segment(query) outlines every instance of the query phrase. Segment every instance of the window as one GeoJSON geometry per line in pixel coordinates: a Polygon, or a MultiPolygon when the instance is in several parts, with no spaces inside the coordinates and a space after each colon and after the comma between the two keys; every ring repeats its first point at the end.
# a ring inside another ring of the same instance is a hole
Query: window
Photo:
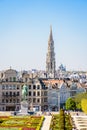
{"type": "Polygon", "coordinates": [[[2,103],[6,102],[4,101],[6,100],[2,99],[2,103]]]}
{"type": "Polygon", "coordinates": [[[19,101],[21,100],[17,99],[17,103],[19,103],[19,101]]]}
{"type": "Polygon", "coordinates": [[[33,92],[33,96],[36,96],[36,92],[33,92]]]}
{"type": "Polygon", "coordinates": [[[19,89],[19,85],[17,85],[17,89],[19,89]]]}
{"type": "Polygon", "coordinates": [[[31,91],[29,91],[29,96],[31,96],[31,91]]]}
{"type": "Polygon", "coordinates": [[[8,85],[6,85],[6,89],[8,89],[8,85]]]}
{"type": "Polygon", "coordinates": [[[28,100],[30,104],[32,100],[32,99],[30,97],[28,100]]]}
{"type": "Polygon", "coordinates": [[[44,98],[44,102],[47,102],[47,98],[44,98]]]}
{"type": "Polygon", "coordinates": [[[44,101],[43,97],[41,100],[42,104],[44,101]]]}
{"type": "Polygon", "coordinates": [[[14,104],[16,102],[14,98],[13,101],[14,104]]]}
{"type": "Polygon", "coordinates": [[[2,96],[6,95],[4,94],[6,93],[2,92],[2,96]]]}
{"type": "Polygon", "coordinates": [[[8,82],[8,78],[6,78],[6,82],[8,82]]]}
{"type": "Polygon", "coordinates": [[[2,107],[2,111],[4,111],[4,107],[2,107]]]}
{"type": "Polygon", "coordinates": [[[10,92],[10,96],[12,96],[12,92],[10,92]]]}
{"type": "Polygon", "coordinates": [[[29,89],[31,89],[31,85],[29,85],[29,89]]]}
{"type": "Polygon", "coordinates": [[[5,89],[5,87],[6,86],[2,85],[2,89],[5,89]]]}
{"type": "Polygon", "coordinates": [[[51,63],[51,70],[52,68],[52,61],[51,63]]]}
{"type": "Polygon", "coordinates": [[[37,95],[38,96],[40,96],[40,92],[38,90],[37,95]]]}
{"type": "Polygon", "coordinates": [[[16,77],[13,77],[13,82],[17,81],[16,80],[16,77]]]}
{"type": "Polygon", "coordinates": [[[29,81],[27,80],[29,79],[25,78],[25,82],[29,81]]]}
{"type": "Polygon", "coordinates": [[[9,89],[12,89],[12,86],[10,84],[9,89]]]}
{"type": "Polygon", "coordinates": [[[10,103],[12,103],[12,99],[10,99],[10,103]]]}
{"type": "Polygon", "coordinates": [[[33,85],[33,89],[36,89],[36,85],[33,85]]]}
{"type": "Polygon", "coordinates": [[[40,85],[37,85],[37,89],[40,89],[40,85]]]}
{"type": "Polygon", "coordinates": [[[37,103],[41,102],[40,101],[39,97],[37,100],[37,103]]]}
{"type": "Polygon", "coordinates": [[[16,87],[17,86],[13,85],[13,89],[16,89],[16,87]]]}
{"type": "Polygon", "coordinates": [[[20,95],[18,91],[17,94],[18,97],[20,95]]]}
{"type": "Polygon", "coordinates": [[[8,92],[6,92],[6,96],[8,96],[8,92]]]}
{"type": "Polygon", "coordinates": [[[44,96],[47,96],[47,91],[45,91],[44,94],[44,96]]]}
{"type": "Polygon", "coordinates": [[[43,94],[45,93],[41,92],[41,96],[45,95],[43,94]]]}
{"type": "Polygon", "coordinates": [[[37,102],[36,101],[36,98],[33,98],[33,103],[37,102]]]}
{"type": "Polygon", "coordinates": [[[14,91],[13,94],[14,98],[16,95],[16,93],[14,91]]]}
{"type": "Polygon", "coordinates": [[[12,77],[10,77],[10,83],[12,81],[12,77]]]}
{"type": "Polygon", "coordinates": [[[8,99],[6,99],[6,103],[8,103],[8,99]]]}

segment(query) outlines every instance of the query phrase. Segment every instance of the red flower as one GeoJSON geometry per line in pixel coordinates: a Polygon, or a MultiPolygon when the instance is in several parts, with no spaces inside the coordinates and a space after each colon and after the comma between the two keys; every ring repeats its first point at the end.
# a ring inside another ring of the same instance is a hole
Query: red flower
{"type": "Polygon", "coordinates": [[[26,127],[21,130],[37,130],[34,128],[28,128],[26,127]]]}

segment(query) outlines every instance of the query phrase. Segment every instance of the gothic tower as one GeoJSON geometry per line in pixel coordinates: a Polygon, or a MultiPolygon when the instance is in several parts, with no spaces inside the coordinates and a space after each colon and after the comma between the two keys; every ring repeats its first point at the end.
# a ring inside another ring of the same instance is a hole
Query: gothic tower
{"type": "Polygon", "coordinates": [[[55,78],[55,58],[54,47],[54,43],[52,33],[52,28],[50,25],[50,33],[48,41],[48,51],[46,57],[46,69],[47,77],[51,78],[55,78]]]}

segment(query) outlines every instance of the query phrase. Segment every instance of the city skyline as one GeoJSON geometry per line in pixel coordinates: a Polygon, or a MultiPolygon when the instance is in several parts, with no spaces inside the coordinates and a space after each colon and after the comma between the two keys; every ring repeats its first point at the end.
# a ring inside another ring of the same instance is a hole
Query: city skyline
{"type": "Polygon", "coordinates": [[[87,46],[87,40],[86,36],[87,32],[87,8],[86,10],[87,5],[87,1],[85,0],[70,0],[56,0],[52,1],[48,0],[47,1],[35,0],[30,1],[26,0],[17,0],[13,1],[9,0],[8,1],[4,0],[0,0],[0,53],[1,51],[0,60],[0,70],[4,70],[9,68],[11,65],[12,69],[20,70],[29,70],[31,69],[46,70],[46,57],[48,42],[48,40],[50,32],[50,25],[52,25],[52,29],[54,42],[54,47],[56,63],[56,69],[59,69],[58,68],[61,63],[65,65],[67,70],[78,70],[87,71],[87,62],[86,58],[87,52],[86,50],[87,46]]]}

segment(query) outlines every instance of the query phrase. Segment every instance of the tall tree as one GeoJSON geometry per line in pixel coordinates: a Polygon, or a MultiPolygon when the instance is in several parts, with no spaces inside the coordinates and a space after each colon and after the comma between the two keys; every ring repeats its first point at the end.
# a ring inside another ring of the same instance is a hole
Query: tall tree
{"type": "Polygon", "coordinates": [[[76,94],[76,97],[75,95],[74,100],[76,104],[76,108],[80,110],[82,110],[81,101],[83,99],[87,99],[87,91],[86,93],[82,93],[76,94]]]}

